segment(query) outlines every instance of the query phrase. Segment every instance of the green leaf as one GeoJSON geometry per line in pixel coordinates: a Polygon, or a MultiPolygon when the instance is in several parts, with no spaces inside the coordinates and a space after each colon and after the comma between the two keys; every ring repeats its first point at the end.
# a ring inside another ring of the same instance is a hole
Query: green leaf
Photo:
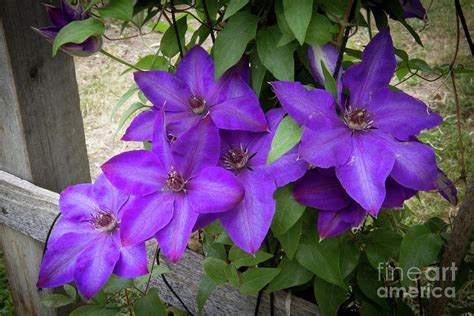
{"type": "MultiPolygon", "coordinates": [[[[439,252],[442,246],[443,242],[440,236],[434,233],[427,227],[423,225],[417,225],[410,228],[403,239],[400,248],[400,258],[399,262],[403,272],[402,286],[407,286],[411,283],[408,278],[407,273],[410,268],[421,268],[432,263],[437,260],[439,252]]],[[[410,277],[413,278],[413,273],[410,277]]]]}
{"type": "Polygon", "coordinates": [[[199,314],[201,314],[204,306],[209,297],[215,289],[217,285],[212,279],[207,276],[203,276],[203,277],[200,282],[197,294],[197,299],[196,297],[198,308],[199,314]]]}
{"type": "Polygon", "coordinates": [[[51,294],[41,299],[42,304],[48,307],[56,308],[74,303],[75,300],[68,296],[60,294],[51,294]]]}
{"type": "Polygon", "coordinates": [[[133,286],[133,280],[128,278],[122,278],[112,274],[105,285],[104,285],[103,289],[105,293],[110,294],[119,291],[123,289],[129,288],[133,286]]]}
{"type": "Polygon", "coordinates": [[[250,0],[230,0],[229,4],[226,9],[225,12],[223,20],[225,21],[226,20],[232,16],[238,11],[246,5],[249,1],[250,0]]]}
{"type": "Polygon", "coordinates": [[[281,271],[270,283],[267,289],[267,292],[273,292],[304,284],[309,281],[310,281],[313,276],[313,273],[303,267],[295,260],[291,260],[286,257],[285,256],[278,266],[281,271]]]}
{"type": "Polygon", "coordinates": [[[227,266],[225,272],[227,279],[231,285],[232,285],[235,287],[239,287],[240,280],[239,279],[239,275],[234,264],[230,264],[228,265],[227,266]]]}
{"type": "Polygon", "coordinates": [[[83,20],[74,21],[68,24],[61,29],[57,35],[53,42],[52,51],[53,58],[57,53],[57,52],[62,45],[69,43],[76,43],[78,44],[84,42],[88,38],[92,36],[98,36],[102,35],[105,31],[105,27],[103,23],[91,17],[87,19],[83,20]]]}
{"type": "Polygon", "coordinates": [[[299,220],[287,232],[281,235],[275,236],[280,242],[284,251],[289,259],[292,260],[298,248],[300,242],[302,229],[302,222],[303,221],[299,220]]]}
{"type": "Polygon", "coordinates": [[[117,111],[121,108],[123,104],[135,94],[139,89],[135,83],[134,82],[131,87],[122,95],[117,103],[114,107],[110,115],[110,117],[113,117],[117,111]]]}
{"type": "Polygon", "coordinates": [[[375,303],[380,307],[386,311],[390,310],[390,306],[388,304],[386,300],[378,295],[378,289],[385,286],[380,280],[381,276],[377,270],[373,269],[370,265],[366,264],[362,264],[358,266],[357,275],[357,283],[362,293],[375,303]]]}
{"type": "Polygon", "coordinates": [[[300,44],[303,45],[305,41],[306,34],[311,18],[312,14],[313,0],[301,0],[297,1],[291,0],[283,0],[284,14],[287,23],[289,27],[293,33],[300,44]]]}
{"type": "Polygon", "coordinates": [[[213,242],[210,238],[206,238],[203,244],[203,248],[204,254],[208,257],[214,257],[222,260],[226,260],[227,258],[227,254],[225,249],[225,245],[221,243],[213,242]]]}
{"type": "MultiPolygon", "coordinates": [[[[151,54],[140,58],[140,60],[134,65],[138,68],[142,70],[168,70],[169,65],[168,61],[165,57],[156,55],[157,54],[151,54]]],[[[134,70],[135,69],[129,68],[122,73],[123,74],[124,74],[134,70]]]]}
{"type": "Polygon", "coordinates": [[[305,236],[301,241],[300,245],[296,253],[296,258],[301,265],[326,281],[339,286],[345,290],[347,287],[343,279],[340,264],[340,256],[341,252],[338,240],[334,238],[326,239],[320,242],[316,241],[315,236],[305,236]]]}
{"type": "Polygon", "coordinates": [[[310,23],[308,27],[308,30],[306,34],[305,42],[310,45],[321,45],[327,43],[331,41],[334,33],[337,33],[337,28],[323,15],[315,13],[312,18],[310,23]]]}
{"type": "Polygon", "coordinates": [[[350,275],[357,265],[359,260],[360,254],[360,250],[355,242],[351,239],[347,238],[346,240],[340,240],[340,246],[341,252],[340,259],[341,273],[344,279],[345,278],[350,275]]]}
{"type": "Polygon", "coordinates": [[[237,269],[244,266],[251,266],[256,265],[269,259],[273,257],[273,255],[262,251],[259,251],[253,255],[247,253],[234,245],[229,252],[229,260],[234,264],[237,269]]]}
{"type": "Polygon", "coordinates": [[[286,153],[291,149],[301,140],[302,132],[302,128],[299,127],[297,122],[293,120],[290,116],[285,116],[287,117],[283,118],[278,127],[273,138],[270,151],[267,158],[267,165],[268,165],[275,161],[286,153]]]}
{"type": "Polygon", "coordinates": [[[118,126],[116,132],[117,133],[121,130],[130,117],[137,111],[143,108],[147,108],[149,107],[140,102],[133,102],[122,115],[119,121],[118,126]]]}
{"type": "Polygon", "coordinates": [[[282,271],[278,268],[253,268],[248,270],[241,275],[241,283],[240,292],[244,295],[254,295],[256,294],[269,283],[282,271]]]}
{"type": "Polygon", "coordinates": [[[230,19],[228,23],[220,33],[216,39],[214,47],[215,75],[216,79],[220,77],[225,71],[237,63],[241,58],[245,51],[247,45],[251,40],[255,38],[257,29],[258,17],[255,16],[247,12],[242,11],[237,13],[230,19]]]}
{"type": "Polygon", "coordinates": [[[272,223],[271,228],[275,236],[281,235],[289,230],[300,218],[303,214],[306,207],[298,203],[294,198],[292,194],[293,187],[291,184],[277,190],[274,194],[274,198],[276,201],[276,211],[272,223]]]}
{"type": "MultiPolygon", "coordinates": [[[[167,267],[160,265],[153,265],[153,270],[151,274],[152,278],[155,277],[159,276],[166,273],[169,273],[170,271],[167,267]]],[[[150,274],[148,274],[136,278],[133,280],[136,287],[139,287],[147,283],[150,278],[150,274]]],[[[151,267],[149,267],[149,270],[151,270],[151,267]]]]}
{"type": "Polygon", "coordinates": [[[338,97],[337,84],[331,73],[329,71],[323,61],[321,59],[321,66],[322,68],[325,81],[324,84],[325,90],[332,94],[336,100],[338,97]]]}
{"type": "Polygon", "coordinates": [[[322,315],[325,316],[336,316],[339,308],[344,301],[346,297],[347,291],[333,284],[329,283],[324,280],[320,278],[316,277],[314,283],[314,291],[316,299],[322,315]]]}
{"type": "Polygon", "coordinates": [[[367,257],[371,265],[376,269],[379,267],[380,263],[385,263],[392,259],[398,260],[400,248],[400,245],[402,241],[402,237],[394,231],[382,229],[378,229],[373,231],[368,234],[367,239],[367,246],[366,251],[367,257]]]}
{"type": "Polygon", "coordinates": [[[98,9],[99,14],[103,17],[106,18],[116,19],[124,21],[128,21],[132,19],[133,14],[134,0],[109,0],[108,5],[104,7],[98,9]]]}
{"type": "Polygon", "coordinates": [[[296,47],[295,43],[291,43],[284,46],[277,47],[282,35],[278,29],[278,26],[273,26],[271,27],[261,28],[257,34],[257,47],[258,55],[263,64],[273,75],[276,79],[286,81],[294,81],[294,58],[293,53],[296,47]]]}
{"type": "Polygon", "coordinates": [[[266,69],[260,60],[258,56],[257,50],[253,50],[250,55],[251,73],[251,85],[253,89],[257,96],[260,96],[260,94],[264,78],[266,73],[266,69]]]}
{"type": "Polygon", "coordinates": [[[207,258],[201,263],[205,272],[208,277],[218,284],[223,284],[227,282],[227,277],[225,273],[226,268],[228,264],[224,261],[213,257],[208,257],[210,258],[207,258]]]}
{"type": "MultiPolygon", "coordinates": [[[[283,4],[283,0],[276,0],[275,3],[275,12],[277,19],[277,23],[280,30],[282,34],[282,38],[284,37],[288,40],[287,43],[288,43],[296,38],[295,37],[286,20],[284,12],[283,4]]],[[[281,45],[277,45],[279,46],[283,46],[283,44],[281,45]]]]}
{"type": "Polygon", "coordinates": [[[70,313],[70,316],[115,316],[120,311],[117,309],[112,309],[106,308],[102,306],[92,305],[86,305],[88,306],[83,306],[76,309],[70,313]]]}
{"type": "MultiPolygon", "coordinates": [[[[179,46],[177,41],[174,27],[169,27],[164,34],[161,40],[160,45],[160,49],[164,56],[169,57],[173,57],[179,53],[179,46]]],[[[187,28],[187,15],[183,16],[176,21],[176,25],[178,29],[178,33],[181,45],[184,49],[185,45],[185,36],[187,28]]]]}
{"type": "Polygon", "coordinates": [[[147,294],[136,301],[133,305],[133,309],[135,313],[135,316],[166,316],[167,313],[159,296],[157,288],[150,288],[147,294]]]}
{"type": "Polygon", "coordinates": [[[63,287],[66,294],[70,297],[73,302],[75,302],[77,294],[76,289],[72,286],[68,284],[65,284],[63,287]]]}

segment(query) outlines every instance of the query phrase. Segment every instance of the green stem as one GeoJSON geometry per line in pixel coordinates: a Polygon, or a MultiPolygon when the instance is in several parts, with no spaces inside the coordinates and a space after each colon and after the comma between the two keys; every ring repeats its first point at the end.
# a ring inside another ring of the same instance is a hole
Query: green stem
{"type": "Polygon", "coordinates": [[[103,49],[101,49],[100,52],[101,53],[110,58],[126,66],[136,70],[141,71],[141,69],[113,55],[103,49]]]}

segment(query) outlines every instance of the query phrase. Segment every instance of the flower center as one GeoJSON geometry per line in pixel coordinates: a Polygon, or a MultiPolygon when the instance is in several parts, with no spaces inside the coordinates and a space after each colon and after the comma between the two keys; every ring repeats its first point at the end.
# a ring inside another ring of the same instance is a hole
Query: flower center
{"type": "Polygon", "coordinates": [[[186,182],[182,175],[172,168],[171,170],[168,174],[167,181],[167,188],[175,192],[179,192],[184,190],[186,185],[186,182]]]}
{"type": "Polygon", "coordinates": [[[354,130],[364,130],[370,128],[373,122],[373,120],[371,120],[370,114],[366,109],[362,108],[357,108],[353,109],[350,107],[345,111],[344,116],[344,121],[346,125],[350,128],[354,130]]]}
{"type": "Polygon", "coordinates": [[[200,115],[206,112],[207,109],[206,102],[201,96],[195,95],[191,97],[189,101],[192,112],[197,115],[200,115]]]}
{"type": "Polygon", "coordinates": [[[90,221],[95,228],[102,231],[111,231],[115,230],[118,226],[118,223],[114,213],[108,210],[100,210],[97,215],[91,215],[91,217],[90,221]]]}
{"type": "Polygon", "coordinates": [[[224,167],[229,170],[241,169],[242,168],[246,166],[249,160],[248,151],[247,149],[240,148],[234,149],[236,148],[230,148],[224,156],[224,167]]]}

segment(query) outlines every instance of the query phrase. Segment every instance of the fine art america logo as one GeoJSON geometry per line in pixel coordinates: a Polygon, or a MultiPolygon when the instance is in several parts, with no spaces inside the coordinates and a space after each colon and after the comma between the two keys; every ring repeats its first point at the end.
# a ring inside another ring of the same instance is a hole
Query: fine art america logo
{"type": "Polygon", "coordinates": [[[450,298],[455,298],[455,286],[443,288],[435,285],[440,281],[453,284],[455,280],[455,276],[458,269],[453,262],[451,266],[442,268],[438,267],[429,267],[425,269],[421,269],[416,267],[411,267],[405,271],[401,268],[390,264],[381,262],[378,266],[378,280],[384,282],[385,286],[378,288],[377,295],[382,298],[415,298],[417,297],[428,298],[432,297],[437,298],[444,296],[450,298]],[[409,284],[406,286],[401,286],[404,284],[409,284]]]}

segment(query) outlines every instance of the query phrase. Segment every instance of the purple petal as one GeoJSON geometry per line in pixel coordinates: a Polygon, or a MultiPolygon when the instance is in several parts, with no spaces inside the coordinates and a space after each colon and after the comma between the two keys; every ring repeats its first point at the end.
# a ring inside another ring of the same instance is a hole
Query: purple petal
{"type": "Polygon", "coordinates": [[[113,233],[100,233],[101,237],[87,247],[77,259],[74,271],[74,277],[78,291],[87,299],[89,299],[101,289],[108,279],[113,271],[114,267],[120,256],[118,232],[113,233]]]}
{"type": "Polygon", "coordinates": [[[152,148],[152,152],[155,153],[164,169],[164,170],[169,171],[171,167],[173,160],[171,149],[170,141],[166,125],[165,116],[165,111],[164,106],[162,109],[157,111],[157,115],[155,115],[155,119],[153,123],[152,148]]]}
{"type": "Polygon", "coordinates": [[[256,132],[269,130],[268,128],[264,113],[261,108],[257,97],[253,93],[253,91],[249,88],[247,95],[225,100],[219,104],[213,105],[210,111],[210,114],[217,127],[222,129],[251,131],[256,132]]]}
{"type": "Polygon", "coordinates": [[[157,155],[147,150],[137,150],[133,151],[125,152],[113,157],[100,167],[110,182],[120,190],[133,195],[146,195],[158,191],[166,185],[166,179],[168,170],[165,169],[157,155]]]}
{"type": "Polygon", "coordinates": [[[378,133],[386,143],[386,146],[392,150],[395,156],[395,163],[391,175],[397,182],[406,187],[416,190],[431,190],[436,187],[438,172],[434,150],[430,147],[420,142],[415,141],[407,142],[399,142],[379,132],[378,133]]]}
{"type": "Polygon", "coordinates": [[[129,197],[128,195],[120,191],[116,188],[109,182],[104,174],[100,174],[95,181],[93,185],[93,196],[96,202],[102,210],[110,210],[117,214],[119,219],[121,214],[120,212],[121,208],[125,203],[129,197]]]}
{"type": "Polygon", "coordinates": [[[425,9],[422,4],[420,0],[399,0],[402,4],[404,12],[404,17],[407,18],[417,18],[423,20],[425,19],[426,13],[425,9]]]}
{"type": "Polygon", "coordinates": [[[347,194],[335,175],[325,175],[315,170],[310,170],[305,175],[305,176],[296,182],[293,191],[293,195],[298,202],[305,205],[323,210],[335,211],[340,210],[348,206],[352,200],[347,194]]]}
{"type": "Polygon", "coordinates": [[[193,228],[193,231],[197,231],[197,230],[205,228],[205,227],[213,222],[219,218],[219,213],[208,213],[204,214],[199,214],[199,216],[193,228]]]}
{"type": "Polygon", "coordinates": [[[174,192],[170,191],[163,191],[141,197],[132,197],[124,207],[120,231],[121,235],[122,245],[135,245],[141,243],[154,236],[156,232],[166,226],[171,220],[173,216],[173,211],[175,196],[174,192]]]}
{"type": "Polygon", "coordinates": [[[210,101],[214,97],[216,88],[214,81],[214,65],[212,60],[208,53],[200,46],[196,45],[188,51],[178,65],[176,72],[176,76],[187,84],[193,96],[194,95],[203,97],[206,101],[210,101]]]}
{"type": "Polygon", "coordinates": [[[186,188],[189,206],[194,211],[200,213],[210,213],[223,212],[235,207],[242,201],[245,192],[244,189],[233,173],[222,168],[216,167],[209,167],[199,172],[191,179],[189,181],[186,188]]]}
{"type": "Polygon", "coordinates": [[[385,182],[394,165],[394,155],[388,147],[382,142],[370,130],[363,133],[355,133],[352,137],[353,144],[352,149],[352,153],[347,163],[336,168],[336,174],[345,190],[350,196],[373,216],[377,216],[386,194],[385,189],[385,182]]]}
{"type": "Polygon", "coordinates": [[[76,233],[85,234],[89,233],[94,232],[94,228],[88,220],[77,221],[68,219],[64,217],[60,217],[56,223],[49,237],[48,242],[48,249],[52,245],[64,235],[68,233],[76,233]]]}
{"type": "Polygon", "coordinates": [[[147,262],[147,255],[145,243],[142,243],[134,246],[120,247],[120,257],[115,267],[113,272],[117,275],[124,278],[134,278],[148,273],[147,262]]]}
{"type": "Polygon", "coordinates": [[[384,88],[375,95],[372,101],[368,104],[367,108],[370,113],[374,115],[373,123],[374,127],[378,128],[392,135],[400,140],[408,140],[410,136],[416,135],[424,129],[429,129],[435,127],[441,123],[442,119],[438,114],[433,112],[422,102],[400,91],[392,91],[388,88],[384,88]]]}
{"type": "Polygon", "coordinates": [[[77,43],[68,43],[61,46],[61,49],[70,55],[80,57],[87,57],[97,52],[101,49],[102,45],[102,38],[94,36],[87,38],[84,42],[76,44],[77,43]]]}
{"type": "Polygon", "coordinates": [[[132,121],[127,129],[125,133],[120,140],[127,141],[136,141],[143,142],[152,140],[154,122],[157,112],[152,110],[148,110],[150,111],[145,111],[136,116],[132,121]]]}
{"type": "Polygon", "coordinates": [[[365,210],[356,203],[352,202],[349,206],[341,210],[337,211],[320,211],[318,217],[318,231],[321,239],[338,236],[339,235],[352,227],[356,227],[360,225],[366,214],[365,210]]]}
{"type": "Polygon", "coordinates": [[[273,179],[277,187],[281,187],[291,182],[295,181],[303,176],[307,170],[309,165],[305,160],[299,159],[299,154],[296,145],[295,147],[272,163],[265,169],[265,171],[269,177],[273,179]]]}
{"type": "Polygon", "coordinates": [[[252,91],[249,85],[250,79],[250,70],[248,57],[244,56],[238,63],[226,71],[219,79],[218,84],[217,82],[218,90],[217,103],[227,99],[239,97],[245,95],[249,94],[249,89],[252,91]]]}
{"type": "Polygon", "coordinates": [[[94,197],[92,184],[79,184],[67,188],[60,194],[59,207],[63,217],[70,219],[75,221],[86,220],[90,219],[91,215],[95,214],[101,209],[94,197]]]}
{"type": "Polygon", "coordinates": [[[395,70],[396,64],[393,45],[388,26],[379,32],[370,42],[362,54],[362,63],[349,67],[344,76],[344,86],[348,87],[351,94],[351,104],[354,106],[365,106],[370,103],[376,92],[381,89],[387,87],[392,77],[395,70]]]}
{"type": "Polygon", "coordinates": [[[389,177],[386,182],[386,194],[385,199],[382,206],[384,208],[402,208],[405,200],[407,200],[416,194],[417,191],[407,188],[403,186],[396,182],[393,178],[389,177]]]}
{"type": "Polygon", "coordinates": [[[338,126],[328,127],[321,119],[313,118],[308,122],[308,126],[303,131],[299,152],[301,158],[318,167],[325,168],[342,165],[346,163],[350,156],[352,149],[351,134],[351,130],[346,127],[343,123],[339,121],[338,126]]]}
{"type": "MultiPolygon", "coordinates": [[[[323,45],[315,45],[309,46],[308,51],[308,58],[313,76],[316,81],[323,87],[325,83],[325,79],[322,67],[320,62],[323,62],[330,73],[333,74],[335,70],[339,54],[337,48],[332,44],[328,43],[323,45]]],[[[342,74],[342,67],[341,72],[342,74]]]]}
{"type": "Polygon", "coordinates": [[[171,221],[167,226],[159,231],[156,235],[160,248],[168,259],[175,263],[180,259],[184,251],[198,217],[198,213],[192,211],[185,195],[178,195],[175,200],[173,219],[171,221]]]}
{"type": "Polygon", "coordinates": [[[53,25],[57,27],[62,27],[66,25],[70,22],[65,16],[62,9],[59,7],[55,7],[51,5],[45,4],[46,10],[49,17],[53,25]]]}
{"type": "Polygon", "coordinates": [[[453,205],[457,205],[458,201],[458,198],[457,189],[453,181],[449,179],[445,173],[440,169],[438,169],[438,178],[436,187],[438,191],[439,194],[450,203],[453,205]]]}
{"type": "Polygon", "coordinates": [[[243,202],[237,207],[227,212],[223,213],[220,217],[222,223],[231,238],[238,247],[249,253],[253,254],[258,251],[270,227],[275,211],[275,201],[272,195],[277,188],[269,183],[271,183],[267,177],[260,173],[248,171],[250,172],[240,172],[239,178],[245,189],[245,196],[243,202]]]}
{"type": "Polygon", "coordinates": [[[165,104],[167,111],[176,111],[180,112],[191,111],[189,104],[189,101],[192,95],[186,83],[167,72],[159,70],[153,70],[149,71],[139,71],[134,73],[135,82],[140,89],[149,100],[159,109],[165,104]]]}
{"type": "Polygon", "coordinates": [[[196,115],[190,111],[184,112],[166,112],[166,130],[168,135],[172,135],[175,137],[180,137],[184,133],[190,129],[203,119],[203,117],[199,115],[196,115]]]}
{"type": "Polygon", "coordinates": [[[35,32],[39,34],[49,40],[54,40],[54,39],[57,35],[60,29],[59,28],[54,26],[49,26],[51,27],[32,28],[35,32]]]}
{"type": "Polygon", "coordinates": [[[189,178],[194,174],[207,167],[214,166],[217,164],[220,152],[220,143],[218,130],[212,121],[207,117],[198,123],[182,135],[174,142],[172,147],[175,169],[182,173],[185,178],[189,178]]]}
{"type": "Polygon", "coordinates": [[[319,89],[307,90],[300,82],[293,82],[277,81],[271,83],[273,90],[282,106],[285,110],[300,126],[306,123],[312,116],[315,117],[327,118],[330,120],[339,120],[336,113],[335,101],[331,94],[324,90],[319,89]]]}
{"type": "Polygon", "coordinates": [[[67,233],[58,239],[55,243],[48,247],[47,251],[44,257],[41,265],[37,287],[42,288],[53,288],[73,281],[74,277],[74,269],[78,255],[91,243],[93,243],[100,237],[99,234],[93,233],[67,233]]]}

